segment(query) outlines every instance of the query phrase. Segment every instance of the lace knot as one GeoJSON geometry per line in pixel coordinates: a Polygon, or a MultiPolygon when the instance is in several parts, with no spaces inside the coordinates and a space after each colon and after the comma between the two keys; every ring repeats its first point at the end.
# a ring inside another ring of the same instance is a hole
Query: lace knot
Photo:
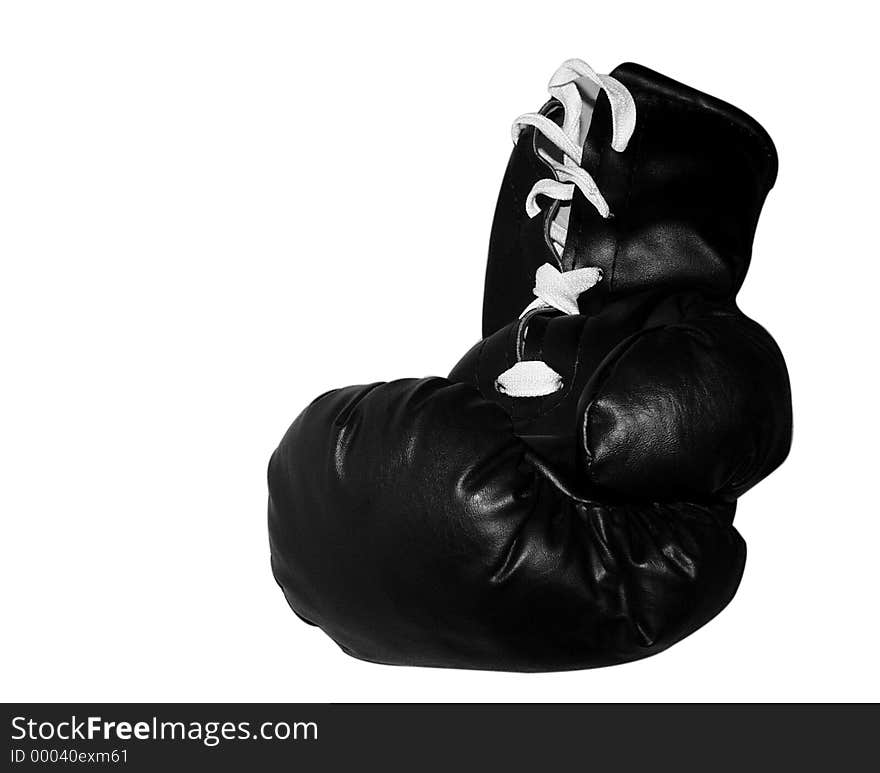
{"type": "Polygon", "coordinates": [[[563,272],[546,262],[537,270],[533,292],[536,298],[521,314],[520,319],[530,311],[537,308],[554,308],[568,315],[575,315],[579,313],[577,300],[581,294],[595,286],[602,279],[602,270],[597,267],[590,267],[563,272]]]}

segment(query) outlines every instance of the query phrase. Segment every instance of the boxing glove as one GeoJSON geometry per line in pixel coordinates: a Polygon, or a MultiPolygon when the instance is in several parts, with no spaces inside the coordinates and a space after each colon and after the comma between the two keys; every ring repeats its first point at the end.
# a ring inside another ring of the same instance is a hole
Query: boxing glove
{"type": "MultiPolygon", "coordinates": [[[[732,525],[736,498],[783,461],[790,441],[790,399],[784,361],[769,335],[701,281],[644,281],[613,290],[614,262],[559,271],[573,245],[592,244],[578,255],[603,255],[592,241],[619,202],[544,144],[541,159],[555,174],[522,197],[528,216],[535,216],[542,197],[554,199],[555,217],[565,205],[565,220],[544,220],[543,240],[561,261],[538,268],[532,300],[517,318],[507,297],[496,306],[510,319],[477,344],[444,379],[413,380],[335,390],[315,400],[291,426],[269,463],[269,525],[273,572],[298,615],[324,629],[348,654],[383,663],[519,670],[554,670],[620,663],[658,652],[696,629],[723,608],[736,590],[745,560],[745,545],[732,525]],[[588,207],[599,221],[587,224],[588,207]]],[[[598,124],[604,92],[624,116],[607,116],[614,153],[623,154],[635,130],[625,88],[568,63],[561,79],[585,76],[599,88],[590,131],[598,124]]],[[[540,129],[542,136],[572,151],[547,123],[526,115],[518,130],[540,129]]],[[[577,112],[568,82],[564,113],[577,112]]],[[[674,246],[656,246],[663,255],[674,257],[674,246]]],[[[698,265],[686,251],[679,259],[698,265]]]]}
{"type": "Polygon", "coordinates": [[[295,421],[271,459],[269,519],[273,570],[290,604],[299,615],[324,629],[350,655],[382,663],[532,671],[580,668],[624,662],[658,652],[699,627],[724,607],[736,590],[745,561],[745,545],[732,525],[736,498],[782,461],[788,448],[787,381],[779,352],[761,327],[741,316],[682,298],[657,310],[637,331],[619,340],[614,319],[556,316],[545,320],[549,357],[568,383],[551,397],[523,398],[499,394],[495,382],[512,331],[504,329],[469,353],[447,379],[408,380],[336,390],[317,399],[295,421]],[[575,405],[572,425],[557,428],[559,412],[548,411],[547,400],[575,405]],[[573,341],[581,360],[563,354],[573,341]]]}

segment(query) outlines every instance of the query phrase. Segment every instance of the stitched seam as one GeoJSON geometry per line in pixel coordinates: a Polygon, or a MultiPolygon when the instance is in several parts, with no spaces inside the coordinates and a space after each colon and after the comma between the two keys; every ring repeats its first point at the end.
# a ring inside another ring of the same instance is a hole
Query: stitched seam
{"type": "MultiPolygon", "coordinates": [[[[643,159],[644,152],[645,120],[643,119],[636,142],[634,157],[629,169],[629,178],[627,184],[626,196],[622,208],[621,219],[625,219],[629,213],[634,185],[635,174],[643,159]]],[[[613,293],[616,274],[616,266],[622,240],[619,235],[623,230],[621,221],[616,221],[615,226],[615,244],[614,253],[612,258],[611,275],[609,282],[609,293],[613,293]]]]}
{"type": "Polygon", "coordinates": [[[611,376],[614,369],[621,360],[647,335],[668,328],[669,324],[664,324],[642,330],[634,333],[630,339],[618,345],[597,368],[601,375],[597,382],[592,396],[585,409],[581,427],[581,438],[582,446],[587,456],[587,472],[589,472],[594,460],[593,453],[588,442],[588,430],[590,413],[599,395],[611,376]],[[613,356],[613,362],[607,361],[613,356]]]}
{"type": "Polygon", "coordinates": [[[483,398],[491,400],[491,397],[484,392],[479,376],[483,370],[482,366],[483,362],[485,346],[488,339],[484,338],[479,347],[473,368],[473,382],[483,398]]]}

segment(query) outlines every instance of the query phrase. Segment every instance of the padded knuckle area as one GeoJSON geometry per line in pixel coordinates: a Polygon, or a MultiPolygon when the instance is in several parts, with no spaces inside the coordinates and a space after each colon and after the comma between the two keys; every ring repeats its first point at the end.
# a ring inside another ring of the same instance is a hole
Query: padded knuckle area
{"type": "Polygon", "coordinates": [[[585,462],[595,484],[623,493],[650,498],[736,497],[779,464],[787,451],[786,421],[776,418],[787,402],[787,376],[771,338],[748,319],[736,315],[720,315],[644,333],[602,369],[585,400],[583,423],[585,462]]]}

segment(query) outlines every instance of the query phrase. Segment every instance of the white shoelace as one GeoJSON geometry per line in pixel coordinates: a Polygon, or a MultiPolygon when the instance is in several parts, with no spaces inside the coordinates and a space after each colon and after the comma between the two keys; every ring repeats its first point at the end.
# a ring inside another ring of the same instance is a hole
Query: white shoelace
{"type": "MultiPolygon", "coordinates": [[[[610,209],[591,175],[581,167],[583,151],[582,137],[590,116],[585,115],[582,92],[588,94],[597,88],[606,92],[611,108],[612,132],[611,147],[619,153],[625,150],[635,128],[636,118],[635,102],[626,87],[611,76],[598,74],[582,60],[572,59],[564,62],[550,80],[547,91],[563,105],[564,114],[562,127],[540,113],[527,113],[514,120],[512,133],[515,144],[525,126],[531,126],[562,153],[562,164],[539,147],[537,153],[553,170],[556,179],[547,178],[536,181],[527,198],[526,211],[530,218],[540,213],[536,196],[541,195],[563,202],[570,202],[577,188],[605,219],[611,215],[610,209]]],[[[577,299],[581,293],[591,288],[601,280],[601,269],[592,267],[561,272],[550,264],[545,264],[536,271],[535,300],[520,314],[520,319],[533,310],[553,308],[573,316],[578,313],[577,299]]],[[[563,385],[562,377],[541,360],[519,362],[498,376],[496,386],[499,392],[516,397],[543,396],[558,391],[563,385]]],[[[567,239],[568,208],[560,207],[550,224],[550,237],[560,258],[567,239]]]]}
{"type": "MultiPolygon", "coordinates": [[[[563,154],[562,164],[539,147],[538,154],[552,168],[557,179],[543,179],[535,183],[527,198],[526,209],[530,217],[535,217],[540,211],[535,197],[542,195],[564,202],[570,202],[577,187],[604,218],[610,217],[610,209],[591,175],[581,168],[583,149],[581,139],[590,117],[584,110],[584,93],[590,94],[596,89],[605,91],[611,107],[612,132],[611,147],[620,153],[625,150],[635,128],[636,110],[634,100],[625,86],[611,76],[598,74],[582,60],[572,59],[564,62],[553,75],[548,85],[548,92],[563,105],[564,115],[562,127],[540,113],[527,113],[515,119],[511,131],[515,143],[526,126],[532,126],[563,154]]],[[[567,228],[555,219],[551,226],[551,236],[560,248],[564,246],[567,228]]]]}

